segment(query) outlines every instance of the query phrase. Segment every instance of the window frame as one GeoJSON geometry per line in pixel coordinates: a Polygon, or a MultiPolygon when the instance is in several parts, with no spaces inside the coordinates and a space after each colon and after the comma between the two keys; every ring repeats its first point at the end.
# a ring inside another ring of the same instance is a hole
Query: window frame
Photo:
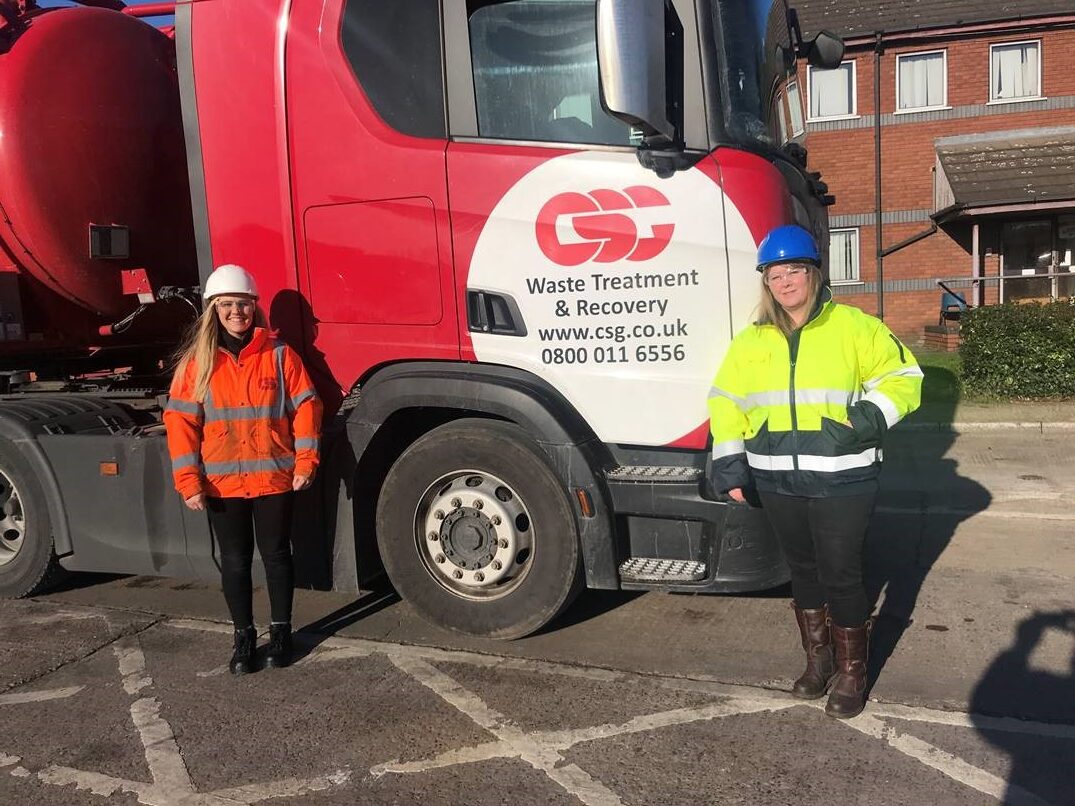
{"type": "MultiPolygon", "coordinates": [[[[446,93],[447,99],[448,140],[458,142],[559,149],[575,147],[587,151],[638,152],[638,145],[608,145],[554,141],[532,141],[484,137],[479,135],[467,6],[467,0],[441,0],[442,4],[446,93]]],[[[712,149],[707,126],[701,71],[694,68],[701,63],[697,22],[693,0],[670,0],[683,27],[683,145],[687,150],[707,153],[712,149]]]]}
{"type": "Polygon", "coordinates": [[[851,109],[849,113],[839,115],[816,117],[812,116],[812,99],[814,90],[812,78],[816,68],[809,64],[807,68],[807,93],[806,124],[813,123],[856,119],[860,117],[857,108],[857,59],[844,59],[837,69],[842,69],[846,64],[851,64],[851,109]]]}
{"type": "Polygon", "coordinates": [[[864,283],[861,273],[861,227],[838,227],[829,229],[829,248],[830,286],[841,286],[860,285],[864,283]],[[852,232],[854,241],[853,260],[854,278],[836,280],[831,277],[832,259],[832,237],[834,233],[842,233],[844,232],[852,232]]]}
{"type": "Polygon", "coordinates": [[[799,80],[797,79],[787,82],[785,89],[785,98],[789,119],[789,130],[792,136],[788,139],[793,139],[806,133],[806,115],[802,107],[802,97],[798,86],[799,80]],[[798,103],[799,114],[798,127],[796,127],[796,123],[794,111],[792,107],[792,101],[793,93],[798,103]]]}
{"type": "Polygon", "coordinates": [[[996,105],[1031,102],[1045,100],[1043,81],[1043,70],[1044,52],[1042,39],[1021,40],[990,43],[988,66],[989,98],[986,105],[996,105]],[[1037,95],[1014,98],[1002,99],[995,97],[995,90],[994,52],[999,48],[1016,46],[1020,45],[1036,45],[1038,54],[1037,69],[1037,95]]]}
{"type": "Polygon", "coordinates": [[[946,48],[919,51],[914,51],[896,54],[895,87],[895,114],[909,114],[950,109],[948,94],[949,90],[947,52],[946,48]],[[900,104],[900,60],[905,57],[925,56],[941,54],[943,67],[942,72],[942,102],[938,105],[902,108],[900,104]]]}

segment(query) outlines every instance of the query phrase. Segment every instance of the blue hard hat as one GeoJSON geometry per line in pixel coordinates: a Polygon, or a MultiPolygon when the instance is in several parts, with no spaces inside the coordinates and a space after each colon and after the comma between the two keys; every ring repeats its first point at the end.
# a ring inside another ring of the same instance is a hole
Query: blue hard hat
{"type": "Polygon", "coordinates": [[[813,236],[805,229],[796,225],[785,225],[772,230],[759,245],[757,271],[763,271],[770,265],[789,262],[807,262],[820,267],[821,261],[817,246],[813,236]]]}

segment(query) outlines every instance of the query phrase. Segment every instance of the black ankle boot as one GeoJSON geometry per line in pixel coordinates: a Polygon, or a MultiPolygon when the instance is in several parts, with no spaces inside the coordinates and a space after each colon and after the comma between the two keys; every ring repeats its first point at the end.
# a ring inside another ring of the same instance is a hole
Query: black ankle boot
{"type": "Polygon", "coordinates": [[[256,629],[251,626],[243,629],[235,629],[234,634],[234,650],[229,665],[229,671],[234,675],[246,674],[254,670],[254,663],[256,644],[256,629]]]}
{"type": "Polygon", "coordinates": [[[291,627],[289,623],[271,623],[270,628],[270,639],[266,656],[266,668],[282,668],[287,666],[291,663],[292,650],[291,627]]]}

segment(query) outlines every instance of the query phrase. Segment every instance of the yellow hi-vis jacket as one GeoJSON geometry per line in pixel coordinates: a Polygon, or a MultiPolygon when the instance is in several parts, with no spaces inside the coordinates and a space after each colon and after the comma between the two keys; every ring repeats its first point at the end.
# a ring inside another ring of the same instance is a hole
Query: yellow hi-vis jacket
{"type": "Polygon", "coordinates": [[[753,483],[759,491],[809,497],[857,494],[875,490],[882,457],[881,442],[886,431],[919,406],[923,374],[912,354],[881,321],[851,306],[834,303],[827,288],[809,321],[788,338],[774,325],[751,325],[736,336],[715,379],[708,401],[713,439],[712,455],[707,482],[711,491],[721,493],[753,483]]]}

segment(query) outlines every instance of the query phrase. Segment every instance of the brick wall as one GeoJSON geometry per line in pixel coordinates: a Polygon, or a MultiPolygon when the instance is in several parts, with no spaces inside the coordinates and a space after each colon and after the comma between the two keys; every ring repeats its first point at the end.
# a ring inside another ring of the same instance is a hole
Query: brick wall
{"type": "MultiPolygon", "coordinates": [[[[934,198],[935,141],[941,137],[998,131],[1075,125],[1075,71],[1068,65],[1068,54],[1075,52],[1075,26],[1018,33],[1000,32],[886,47],[881,63],[882,171],[883,211],[913,220],[883,225],[883,247],[889,247],[930,227],[934,198]],[[986,105],[990,96],[989,68],[991,44],[1041,39],[1042,87],[1047,103],[986,105]],[[947,51],[948,105],[952,111],[896,115],[896,55],[933,50],[947,51]]],[[[873,109],[874,52],[857,50],[846,55],[856,63],[857,119],[809,124],[807,144],[811,169],[821,171],[837,201],[828,211],[835,227],[854,216],[859,232],[860,279],[869,293],[854,293],[864,286],[836,288],[838,299],[877,312],[876,284],[875,183],[873,109]]],[[[914,279],[920,287],[936,278],[971,277],[973,269],[970,222],[946,225],[934,234],[884,259],[884,314],[886,322],[908,344],[923,344],[926,325],[937,325],[941,288],[900,290],[914,279]]],[[[986,251],[997,249],[995,233],[983,228],[980,245],[986,277],[998,275],[999,259],[986,251]]],[[[996,281],[982,286],[985,304],[996,303],[998,296],[996,281]]],[[[803,66],[800,77],[805,99],[808,77],[803,66]]],[[[972,300],[971,287],[956,288],[972,300]]]]}

